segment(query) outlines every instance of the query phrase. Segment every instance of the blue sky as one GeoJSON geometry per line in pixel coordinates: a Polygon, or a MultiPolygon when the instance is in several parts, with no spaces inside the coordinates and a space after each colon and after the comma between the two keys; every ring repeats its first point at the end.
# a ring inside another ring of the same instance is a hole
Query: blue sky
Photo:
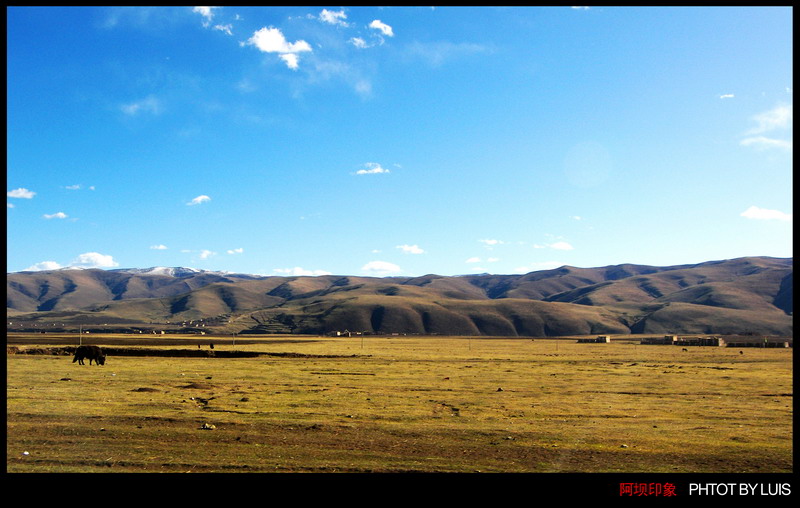
{"type": "Polygon", "coordinates": [[[119,268],[177,266],[268,275],[402,275],[530,272],[564,265],[591,267],[625,263],[672,265],[749,256],[792,257],[792,12],[790,8],[438,7],[222,7],[14,7],[7,10],[7,272],[75,267],[119,268]]]}

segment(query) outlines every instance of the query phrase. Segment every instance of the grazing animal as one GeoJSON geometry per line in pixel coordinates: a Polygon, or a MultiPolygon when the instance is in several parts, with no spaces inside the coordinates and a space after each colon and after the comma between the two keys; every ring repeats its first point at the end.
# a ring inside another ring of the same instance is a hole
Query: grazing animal
{"type": "Polygon", "coordinates": [[[81,365],[85,365],[84,360],[88,359],[91,366],[93,359],[96,365],[104,365],[106,356],[100,347],[92,345],[81,345],[76,349],[73,363],[77,362],[81,365]]]}
{"type": "Polygon", "coordinates": [[[686,348],[682,348],[683,353],[684,352],[688,352],[688,349],[686,348]]]}

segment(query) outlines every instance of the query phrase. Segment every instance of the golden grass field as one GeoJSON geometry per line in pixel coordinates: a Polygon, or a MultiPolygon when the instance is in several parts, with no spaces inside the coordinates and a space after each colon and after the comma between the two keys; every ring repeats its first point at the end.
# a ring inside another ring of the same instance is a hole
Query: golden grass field
{"type": "MultiPolygon", "coordinates": [[[[573,339],[401,337],[308,338],[289,337],[260,344],[235,344],[235,350],[319,356],[262,356],[254,358],[204,358],[109,356],[104,366],[79,366],[70,356],[7,354],[7,472],[542,472],[791,473],[793,432],[792,348],[782,349],[654,346],[626,340],[607,344],[579,344],[573,339]]],[[[217,352],[234,350],[230,337],[214,339],[217,352]]],[[[92,343],[104,345],[103,337],[92,336],[92,343]]],[[[169,346],[198,349],[188,338],[185,346],[169,346]]]]}

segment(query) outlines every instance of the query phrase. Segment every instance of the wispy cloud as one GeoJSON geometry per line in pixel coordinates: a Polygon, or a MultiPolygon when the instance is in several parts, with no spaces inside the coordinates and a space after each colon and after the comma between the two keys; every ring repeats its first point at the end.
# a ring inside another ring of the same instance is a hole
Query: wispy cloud
{"type": "Polygon", "coordinates": [[[793,150],[793,144],[791,139],[780,139],[764,134],[777,130],[788,130],[792,128],[793,112],[793,106],[782,104],[768,111],[753,116],[752,119],[757,125],[745,133],[746,137],[740,141],[740,145],[752,147],[762,150],[767,149],[777,149],[789,151],[793,150]]]}
{"type": "Polygon", "coordinates": [[[233,35],[232,28],[233,30],[233,26],[232,24],[228,24],[222,25],[223,24],[218,24],[213,26],[213,29],[227,34],[228,35],[233,35]]]}
{"type": "Polygon", "coordinates": [[[734,94],[722,94],[724,95],[720,95],[720,99],[729,99],[734,98],[734,94]]]}
{"type": "Polygon", "coordinates": [[[203,249],[205,250],[201,250],[200,255],[199,254],[200,259],[207,259],[217,254],[218,253],[208,250],[203,249]]]}
{"type": "Polygon", "coordinates": [[[29,190],[25,188],[19,188],[14,190],[7,192],[7,197],[15,198],[30,199],[34,197],[36,193],[29,190]]]}
{"type": "Polygon", "coordinates": [[[558,250],[573,250],[574,248],[572,245],[565,241],[558,241],[556,242],[542,245],[538,244],[534,244],[534,248],[538,249],[542,249],[547,248],[558,250]]]}
{"type": "Polygon", "coordinates": [[[756,122],[757,126],[747,132],[747,134],[757,134],[781,128],[786,128],[791,125],[793,114],[793,109],[792,105],[780,105],[770,110],[753,116],[752,120],[756,122]]]}
{"type": "Polygon", "coordinates": [[[390,173],[390,170],[384,168],[378,163],[370,162],[364,163],[365,169],[361,169],[355,172],[356,175],[377,174],[390,173]]]}
{"type": "Polygon", "coordinates": [[[235,248],[237,249],[233,249],[227,250],[228,255],[229,254],[239,254],[243,253],[243,248],[235,248]]]}
{"type": "Polygon", "coordinates": [[[292,276],[318,276],[331,275],[331,273],[323,270],[311,270],[305,269],[301,267],[293,267],[295,268],[276,269],[272,270],[276,273],[292,276]]]}
{"type": "Polygon", "coordinates": [[[277,53],[280,58],[285,62],[290,69],[295,70],[299,67],[299,53],[312,51],[311,47],[305,40],[299,40],[292,43],[288,42],[284,35],[278,28],[270,27],[264,27],[253,33],[255,34],[243,45],[252,45],[262,52],[269,53],[277,53]]]}
{"type": "Polygon", "coordinates": [[[503,244],[504,242],[500,240],[494,239],[482,239],[478,241],[488,246],[493,246],[503,244]]]}
{"type": "Polygon", "coordinates": [[[420,59],[425,62],[434,67],[438,67],[448,60],[465,55],[491,52],[490,48],[483,45],[472,43],[453,43],[448,41],[430,42],[423,43],[418,41],[414,41],[405,48],[405,56],[420,59]]]}
{"type": "Polygon", "coordinates": [[[320,13],[319,20],[329,24],[338,25],[346,27],[350,25],[346,22],[347,16],[344,10],[336,11],[330,11],[324,8],[320,13]]]}
{"type": "MultiPolygon", "coordinates": [[[[482,259],[479,257],[470,257],[464,262],[472,264],[477,263],[481,263],[482,259]]],[[[489,263],[494,263],[500,261],[500,259],[495,257],[490,257],[485,260],[485,261],[489,263]]]]}
{"type": "Polygon", "coordinates": [[[352,37],[349,41],[351,44],[358,48],[362,48],[362,49],[370,47],[370,46],[363,38],[359,37],[352,37]]]}
{"type": "MultiPolygon", "coordinates": [[[[220,31],[229,35],[233,35],[233,25],[229,23],[227,24],[211,24],[215,14],[214,9],[221,9],[221,7],[213,6],[197,6],[192,8],[192,12],[200,14],[203,18],[202,25],[206,28],[211,28],[214,30],[220,31]]],[[[236,19],[239,19],[238,14],[236,19]]]]}
{"type": "Polygon", "coordinates": [[[211,200],[210,196],[205,195],[201,195],[192,199],[190,202],[186,203],[188,207],[189,206],[197,205],[211,200]]]}
{"type": "Polygon", "coordinates": [[[157,115],[161,113],[163,108],[161,103],[155,96],[151,95],[141,100],[120,106],[121,111],[128,116],[134,116],[145,112],[157,115]]]}
{"type": "Polygon", "coordinates": [[[793,147],[793,142],[790,140],[786,140],[764,137],[766,136],[755,136],[746,138],[740,141],[741,146],[747,146],[762,150],[774,148],[783,150],[792,151],[793,147]]]}
{"type": "Polygon", "coordinates": [[[749,219],[764,220],[793,221],[793,215],[776,210],[766,209],[755,206],[752,206],[740,214],[741,216],[749,219]]]}
{"type": "Polygon", "coordinates": [[[150,249],[155,250],[167,250],[168,248],[168,247],[162,244],[158,244],[160,245],[154,245],[150,246],[150,249]]]}
{"type": "Polygon", "coordinates": [[[200,14],[204,18],[203,25],[207,27],[213,19],[214,15],[213,10],[220,8],[215,6],[196,6],[192,8],[192,12],[200,14]]]}
{"type": "Polygon", "coordinates": [[[415,244],[416,245],[400,245],[396,246],[396,248],[401,250],[406,253],[413,254],[421,254],[425,253],[425,251],[415,244]]]}
{"type": "Polygon", "coordinates": [[[61,212],[57,212],[53,214],[45,214],[44,213],[43,218],[48,219],[64,219],[68,217],[65,213],[61,212]]]}

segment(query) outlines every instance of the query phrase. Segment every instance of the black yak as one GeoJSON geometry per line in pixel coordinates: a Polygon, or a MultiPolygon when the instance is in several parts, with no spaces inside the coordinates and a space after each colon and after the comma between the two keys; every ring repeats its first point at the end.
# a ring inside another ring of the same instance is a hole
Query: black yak
{"type": "Polygon", "coordinates": [[[88,358],[91,366],[93,359],[97,365],[104,365],[106,356],[100,347],[92,345],[81,345],[76,349],[73,363],[77,361],[81,365],[85,365],[84,360],[88,358]]]}

